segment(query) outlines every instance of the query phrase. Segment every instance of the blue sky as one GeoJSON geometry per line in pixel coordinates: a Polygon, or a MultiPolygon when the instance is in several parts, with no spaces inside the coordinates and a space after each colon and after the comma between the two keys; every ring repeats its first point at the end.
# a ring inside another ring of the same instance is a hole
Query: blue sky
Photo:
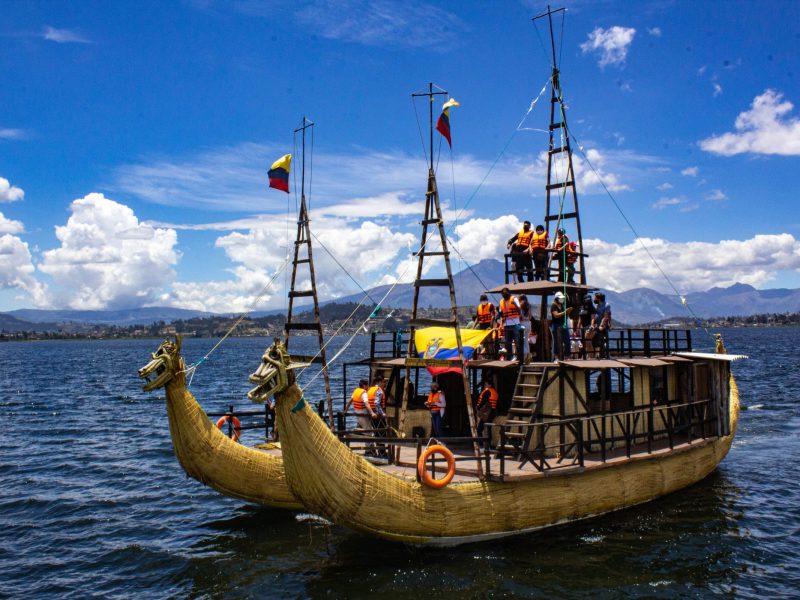
{"type": "MultiPolygon", "coordinates": [[[[550,76],[546,31],[530,20],[547,6],[541,2],[293,2],[201,0],[171,3],[83,2],[16,2],[3,7],[0,104],[0,308],[122,308],[159,304],[219,311],[247,310],[284,262],[296,197],[266,188],[266,170],[278,156],[295,151],[292,131],[305,115],[315,122],[311,199],[313,233],[362,286],[409,278],[408,247],[415,245],[427,173],[411,93],[434,81],[462,104],[451,110],[453,158],[445,145],[438,159],[439,186],[449,221],[460,211],[452,240],[466,262],[499,255],[522,218],[540,222],[544,209],[542,152],[546,149],[549,89],[518,130],[518,124],[550,76]]],[[[761,287],[800,287],[800,219],[795,203],[800,185],[800,76],[796,50],[800,41],[800,5],[796,2],[582,2],[568,4],[559,51],[571,130],[648,247],[682,293],[742,281],[761,287]]],[[[580,156],[576,168],[590,281],[617,291],[640,286],[670,289],[580,156]]],[[[357,288],[321,248],[315,252],[321,295],[331,298],[357,288]]],[[[285,305],[283,273],[259,301],[258,309],[285,305]]],[[[426,104],[415,106],[426,129],[426,104]]]]}

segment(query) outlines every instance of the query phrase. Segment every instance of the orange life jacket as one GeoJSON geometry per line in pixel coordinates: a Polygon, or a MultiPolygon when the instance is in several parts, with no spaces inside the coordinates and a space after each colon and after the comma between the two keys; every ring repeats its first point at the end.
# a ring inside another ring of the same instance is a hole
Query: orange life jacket
{"type": "Polygon", "coordinates": [[[365,406],[362,398],[363,394],[366,390],[360,387],[358,387],[353,393],[351,397],[353,405],[354,410],[359,411],[365,410],[365,406]]]}
{"type": "Polygon", "coordinates": [[[560,252],[564,250],[563,246],[568,246],[569,242],[569,238],[565,235],[560,235],[556,237],[555,248],[560,252]]]}
{"type": "Polygon", "coordinates": [[[431,392],[428,396],[428,405],[432,413],[434,412],[438,412],[440,408],[439,403],[439,396],[440,392],[431,392]]]}
{"type": "Polygon", "coordinates": [[[479,304],[477,309],[478,323],[481,324],[487,324],[491,323],[494,306],[492,303],[488,302],[484,304],[479,304]]]}
{"type": "Polygon", "coordinates": [[[516,304],[514,303],[515,297],[511,296],[507,303],[505,298],[501,299],[500,304],[500,311],[503,315],[505,319],[514,318],[519,318],[519,310],[516,304]]]}
{"type": "Polygon", "coordinates": [[[523,249],[527,249],[531,244],[531,240],[534,234],[532,230],[527,231],[527,232],[523,229],[518,232],[517,237],[517,244],[518,248],[523,249]]]}
{"type": "MultiPolygon", "coordinates": [[[[380,388],[377,385],[371,386],[367,392],[368,396],[368,400],[370,408],[374,411],[375,409],[375,399],[377,392],[380,388]]],[[[383,407],[383,401],[382,404],[383,407]]]]}
{"type": "Polygon", "coordinates": [[[566,249],[566,256],[568,264],[574,264],[577,260],[578,256],[578,252],[576,248],[573,248],[570,243],[566,249]]]}
{"type": "Polygon", "coordinates": [[[540,234],[534,233],[531,241],[531,245],[533,249],[545,249],[548,244],[548,233],[545,231],[540,234]]]}
{"type": "Polygon", "coordinates": [[[492,387],[490,387],[481,394],[481,399],[483,400],[485,395],[488,393],[488,397],[491,408],[494,410],[496,409],[499,397],[498,392],[492,387]]]}

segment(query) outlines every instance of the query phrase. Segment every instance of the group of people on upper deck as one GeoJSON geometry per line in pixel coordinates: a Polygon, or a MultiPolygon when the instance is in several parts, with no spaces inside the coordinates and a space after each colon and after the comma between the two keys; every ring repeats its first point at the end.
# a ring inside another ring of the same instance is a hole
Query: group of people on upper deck
{"type": "Polygon", "coordinates": [[[581,254],[575,242],[569,240],[564,228],[558,228],[555,240],[551,246],[549,235],[541,223],[532,231],[530,221],[524,221],[522,229],[507,241],[507,247],[510,252],[512,263],[512,271],[515,281],[523,282],[527,276],[527,281],[550,280],[550,259],[548,255],[552,254],[558,265],[558,281],[564,281],[565,275],[567,283],[574,283],[575,264],[581,254]]]}
{"type": "MultiPolygon", "coordinates": [[[[602,292],[595,292],[594,296],[585,293],[578,305],[570,306],[565,295],[560,291],[555,293],[549,312],[549,329],[551,336],[551,356],[553,360],[563,360],[572,356],[608,356],[608,332],[611,327],[611,308],[602,292]]],[[[514,296],[507,287],[502,289],[499,307],[495,307],[486,294],[481,295],[474,319],[476,329],[492,329],[493,333],[485,344],[485,354],[493,358],[496,352],[498,358],[502,359],[515,357],[521,363],[525,362],[527,340],[527,350],[532,360],[543,360],[544,356],[538,356],[537,347],[540,323],[535,317],[533,308],[526,295],[514,296]],[[494,348],[501,339],[503,343],[495,352],[494,348]]]]}

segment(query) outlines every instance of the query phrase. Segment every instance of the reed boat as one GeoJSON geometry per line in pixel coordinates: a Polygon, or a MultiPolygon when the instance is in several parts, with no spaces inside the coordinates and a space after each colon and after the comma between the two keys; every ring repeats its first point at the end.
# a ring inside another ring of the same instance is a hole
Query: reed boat
{"type": "MultiPolygon", "coordinates": [[[[679,443],[678,438],[652,442],[650,447],[630,448],[630,456],[623,450],[607,451],[604,461],[599,452],[589,453],[572,443],[563,468],[555,464],[560,457],[551,457],[552,467],[540,471],[509,468],[501,475],[498,458],[486,459],[483,481],[468,471],[457,471],[456,479],[443,489],[433,489],[418,481],[414,467],[376,465],[351,450],[332,432],[305,400],[287,370],[281,376],[288,385],[275,395],[277,417],[283,440],[283,458],[289,487],[310,511],[323,515],[338,524],[388,539],[407,543],[446,546],[495,539],[599,515],[640,504],[694,484],[713,471],[729,450],[737,428],[740,400],[734,379],[729,373],[729,359],[708,355],[691,359],[711,367],[728,410],[724,417],[725,435],[700,431],[714,421],[695,420],[694,430],[679,443]]],[[[271,351],[276,373],[290,363],[289,358],[277,344],[271,351]]],[[[554,421],[554,427],[565,426],[576,432],[575,422],[554,421]]],[[[670,409],[657,412],[669,419],[670,409]]]]}
{"type": "Polygon", "coordinates": [[[287,486],[281,455],[270,445],[261,449],[243,445],[222,432],[206,414],[186,385],[186,366],[180,354],[182,338],[176,337],[175,341],[165,340],[152,355],[151,360],[139,370],[139,377],[145,380],[143,388],[148,391],[164,388],[169,427],[176,457],[187,475],[225,495],[266,506],[296,510],[304,508],[287,486]]]}
{"type": "MultiPolygon", "coordinates": [[[[334,432],[317,416],[294,381],[291,357],[278,341],[265,354],[258,372],[264,394],[250,398],[259,402],[274,393],[286,478],[292,493],[310,510],[351,529],[406,543],[448,546],[516,535],[641,504],[692,485],[710,474],[730,450],[738,423],[739,396],[730,363],[746,356],[726,354],[721,342],[713,353],[695,351],[690,329],[613,329],[608,321],[598,319],[599,328],[572,323],[576,336],[562,337],[570,326],[568,312],[550,304],[550,298],[560,297],[561,307],[579,307],[595,289],[588,281],[567,119],[553,42],[552,49],[550,131],[543,224],[549,229],[576,235],[578,248],[570,259],[565,241],[546,246],[547,264],[538,261],[536,278],[509,267],[509,260],[522,262],[519,248],[506,256],[505,284],[485,291],[506,294],[498,325],[511,332],[520,332],[508,303],[522,293],[539,300],[539,320],[531,316],[529,326],[536,335],[530,356],[522,356],[525,337],[509,336],[505,361],[491,332],[486,331],[483,355],[465,342],[474,334],[460,320],[434,166],[433,97],[448,93],[432,84],[413,97],[425,97],[429,107],[430,159],[412,311],[407,331],[391,332],[388,352],[381,353],[374,333],[369,360],[344,365],[347,387],[347,368],[368,370],[370,378],[387,380],[386,426],[351,430],[341,415],[334,432]],[[447,286],[451,302],[450,318],[420,318],[423,291],[447,286]],[[479,437],[475,398],[477,381],[486,382],[497,392],[496,412],[485,420],[479,437]],[[434,437],[431,432],[438,389],[445,390],[444,431],[434,437]],[[441,259],[439,279],[422,262],[441,259]],[[428,399],[419,389],[433,382],[428,399]]],[[[546,10],[552,40],[553,9],[546,10]]],[[[442,106],[443,114],[456,103],[451,99],[442,106]]],[[[450,143],[449,116],[444,129],[450,143]]]]}
{"type": "MultiPolygon", "coordinates": [[[[166,339],[152,355],[151,361],[139,371],[139,377],[145,380],[144,391],[165,388],[170,432],[176,457],[187,475],[225,495],[270,507],[300,510],[304,507],[291,493],[285,479],[281,449],[269,410],[259,414],[265,421],[256,425],[241,425],[239,418],[252,417],[254,413],[246,411],[235,411],[232,405],[225,414],[207,415],[186,386],[187,369],[180,354],[181,338],[177,335],[174,341],[166,339]],[[240,430],[263,427],[267,441],[251,447],[239,443],[240,430]],[[221,417],[216,424],[209,417],[221,417]],[[227,423],[227,435],[220,430],[227,423]]],[[[319,353],[307,360],[320,363],[331,424],[333,420],[327,363],[316,288],[309,218],[305,194],[305,132],[315,124],[303,116],[302,124],[293,133],[302,135],[302,184],[290,288],[288,292],[288,308],[283,341],[288,346],[292,330],[315,331],[319,342],[319,353]],[[299,297],[310,297],[313,301],[313,320],[296,318],[294,300],[299,297]],[[309,268],[310,290],[296,290],[299,264],[309,268]]],[[[264,386],[257,370],[249,379],[257,385],[247,394],[250,399],[266,400],[264,386]]],[[[295,363],[293,367],[308,367],[310,362],[295,363]]],[[[289,160],[280,164],[290,165],[291,154],[289,160]]]]}

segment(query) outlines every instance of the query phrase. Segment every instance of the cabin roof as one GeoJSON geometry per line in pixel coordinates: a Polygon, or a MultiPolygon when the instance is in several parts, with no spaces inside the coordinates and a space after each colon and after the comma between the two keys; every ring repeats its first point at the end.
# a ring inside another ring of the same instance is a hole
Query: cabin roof
{"type": "Polygon", "coordinates": [[[639,357],[633,358],[618,358],[619,361],[633,367],[656,367],[669,365],[670,363],[659,358],[639,357]]]}
{"type": "Polygon", "coordinates": [[[677,354],[677,356],[695,359],[699,359],[716,360],[729,362],[750,358],[745,355],[723,354],[710,353],[690,352],[682,352],[677,354]]]}
{"type": "Polygon", "coordinates": [[[664,361],[668,361],[670,363],[689,363],[694,362],[690,359],[679,356],[673,355],[667,355],[665,356],[660,356],[659,359],[664,361]]]}
{"type": "Polygon", "coordinates": [[[562,282],[550,281],[531,281],[533,282],[511,283],[497,286],[488,290],[488,293],[500,293],[504,288],[508,287],[509,291],[514,294],[549,295],[553,294],[558,291],[577,292],[587,293],[598,288],[577,284],[566,284],[562,282]]]}
{"type": "Polygon", "coordinates": [[[559,361],[559,364],[572,368],[579,369],[591,369],[624,368],[629,368],[629,365],[616,360],[604,359],[598,359],[594,360],[571,360],[559,361]]]}

